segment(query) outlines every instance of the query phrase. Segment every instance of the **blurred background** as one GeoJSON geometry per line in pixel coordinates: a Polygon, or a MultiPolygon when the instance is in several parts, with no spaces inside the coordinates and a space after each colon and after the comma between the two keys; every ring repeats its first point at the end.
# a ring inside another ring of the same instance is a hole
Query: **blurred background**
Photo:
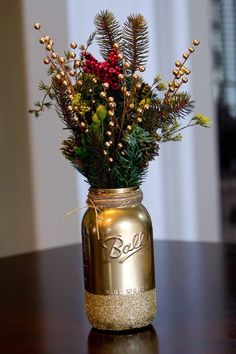
{"type": "MultiPolygon", "coordinates": [[[[64,158],[60,151],[61,140],[67,135],[53,109],[44,113],[39,120],[28,115],[28,109],[41,97],[37,87],[40,80],[47,81],[46,68],[43,62],[44,52],[38,41],[39,34],[32,28],[35,22],[41,22],[43,32],[53,37],[58,52],[63,52],[72,40],[83,44],[94,29],[93,20],[96,13],[102,9],[110,9],[122,23],[130,13],[142,13],[149,23],[150,37],[150,53],[145,78],[149,82],[158,72],[163,78],[170,81],[175,60],[179,59],[190,45],[193,38],[198,38],[202,41],[189,63],[192,74],[187,88],[196,102],[196,109],[214,120],[212,129],[196,128],[185,131],[183,142],[165,144],[161,146],[160,156],[151,164],[147,180],[142,187],[144,194],[144,204],[150,212],[153,222],[155,238],[161,240],[176,240],[218,242],[236,242],[236,36],[236,4],[234,0],[200,0],[196,1],[180,0],[127,0],[123,2],[103,0],[96,1],[64,0],[20,0],[10,1],[2,0],[0,14],[1,62],[0,103],[0,154],[1,162],[0,185],[0,257],[81,242],[80,223],[84,209],[64,219],[64,215],[73,208],[84,208],[88,186],[64,158]]],[[[92,53],[98,56],[98,51],[95,45],[92,53]]]]}

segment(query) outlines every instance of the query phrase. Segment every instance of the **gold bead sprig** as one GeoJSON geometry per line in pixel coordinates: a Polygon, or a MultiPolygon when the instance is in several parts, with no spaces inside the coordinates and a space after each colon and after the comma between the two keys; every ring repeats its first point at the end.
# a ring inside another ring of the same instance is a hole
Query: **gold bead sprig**
{"type": "MultiPolygon", "coordinates": [[[[51,64],[52,71],[56,72],[55,73],[55,77],[58,83],[60,83],[67,88],[74,94],[74,86],[72,80],[70,79],[74,77],[76,80],[77,69],[80,68],[81,64],[76,58],[76,53],[73,51],[68,51],[68,57],[61,56],[55,51],[54,46],[54,42],[50,36],[44,35],[41,31],[41,23],[35,23],[34,28],[42,34],[39,40],[40,44],[45,45],[45,52],[46,56],[43,60],[44,64],[47,65],[51,64]],[[67,70],[67,65],[69,62],[73,62],[73,69],[67,70]]],[[[70,48],[73,50],[77,48],[77,43],[75,42],[70,43],[70,48]]]]}
{"type": "Polygon", "coordinates": [[[194,39],[192,42],[192,46],[187,49],[189,50],[182,54],[183,60],[184,61],[177,60],[175,63],[175,67],[173,71],[174,79],[168,84],[168,88],[166,92],[165,93],[165,98],[167,98],[171,95],[176,94],[182,84],[184,84],[188,82],[188,77],[186,76],[190,75],[191,71],[185,66],[186,61],[188,60],[191,54],[195,51],[195,47],[199,45],[200,43],[199,39],[194,39]]]}

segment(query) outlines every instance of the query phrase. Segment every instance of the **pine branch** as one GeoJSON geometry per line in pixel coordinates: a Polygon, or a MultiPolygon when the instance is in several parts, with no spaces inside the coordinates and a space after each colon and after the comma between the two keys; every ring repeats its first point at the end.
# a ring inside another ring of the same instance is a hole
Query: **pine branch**
{"type": "Polygon", "coordinates": [[[74,113],[68,110],[68,108],[71,102],[70,101],[67,89],[62,85],[55,80],[53,80],[53,86],[52,86],[54,91],[56,103],[55,108],[58,115],[61,120],[66,126],[68,128],[72,131],[76,133],[77,131],[77,126],[73,118],[74,118],[74,113]]]}
{"type": "Polygon", "coordinates": [[[131,71],[134,72],[141,65],[145,65],[147,60],[148,52],[149,41],[148,30],[147,22],[142,15],[138,14],[139,15],[130,15],[127,19],[123,27],[123,37],[124,39],[123,44],[124,56],[127,61],[131,63],[131,71]]]}
{"type": "Polygon", "coordinates": [[[107,59],[110,53],[113,48],[115,43],[119,43],[121,39],[121,35],[120,26],[117,20],[113,14],[107,10],[99,12],[95,17],[94,23],[96,27],[96,37],[100,50],[100,52],[104,59],[107,59]]]}
{"type": "Polygon", "coordinates": [[[90,185],[96,188],[108,188],[109,184],[107,174],[109,170],[109,163],[103,152],[104,150],[104,137],[101,125],[93,124],[90,127],[89,131],[84,138],[82,142],[82,146],[86,151],[85,172],[86,177],[90,185]]]}
{"type": "Polygon", "coordinates": [[[126,133],[123,139],[123,143],[125,151],[125,155],[118,154],[115,158],[111,174],[112,178],[112,188],[123,187],[136,186],[141,184],[146,175],[149,161],[158,155],[158,151],[159,147],[154,138],[146,131],[140,127],[136,126],[130,134],[126,133]]]}
{"type": "Polygon", "coordinates": [[[191,99],[191,97],[188,93],[184,92],[183,93],[179,93],[169,97],[168,100],[164,100],[158,99],[153,100],[150,109],[145,112],[143,116],[143,121],[142,125],[145,129],[151,133],[151,134],[164,127],[170,125],[174,125],[179,119],[183,119],[187,116],[193,111],[194,107],[194,103],[191,99]]]}
{"type": "Polygon", "coordinates": [[[91,46],[93,42],[96,35],[96,31],[95,31],[91,33],[86,43],[86,50],[91,46]]]}

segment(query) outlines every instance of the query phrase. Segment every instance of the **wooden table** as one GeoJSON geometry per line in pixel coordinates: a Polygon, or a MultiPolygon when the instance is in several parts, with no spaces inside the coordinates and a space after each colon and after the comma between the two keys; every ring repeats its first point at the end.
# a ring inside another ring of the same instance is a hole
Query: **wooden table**
{"type": "Polygon", "coordinates": [[[155,246],[157,286],[158,290],[158,314],[152,326],[135,332],[118,334],[106,333],[92,329],[86,318],[83,302],[83,281],[81,251],[81,246],[77,245],[12,257],[0,259],[0,354],[7,354],[116,354],[131,354],[135,353],[148,354],[236,354],[236,245],[178,242],[156,242],[155,246]]]}

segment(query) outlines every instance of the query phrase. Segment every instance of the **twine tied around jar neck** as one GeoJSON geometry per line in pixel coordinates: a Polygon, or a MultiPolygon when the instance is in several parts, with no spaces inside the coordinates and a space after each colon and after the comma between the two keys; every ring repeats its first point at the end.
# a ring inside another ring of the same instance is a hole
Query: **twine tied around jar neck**
{"type": "Polygon", "coordinates": [[[93,205],[99,209],[110,208],[114,208],[133,207],[139,205],[142,201],[143,197],[143,193],[139,187],[131,187],[129,188],[107,189],[100,189],[90,188],[88,193],[87,204],[88,206],[93,205]]]}

